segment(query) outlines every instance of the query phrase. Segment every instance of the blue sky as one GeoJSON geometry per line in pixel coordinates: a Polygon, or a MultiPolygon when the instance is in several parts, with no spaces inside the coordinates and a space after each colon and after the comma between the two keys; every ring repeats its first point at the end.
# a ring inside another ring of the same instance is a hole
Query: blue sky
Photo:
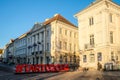
{"type": "MultiPolygon", "coordinates": [[[[75,14],[86,7],[92,2],[95,0],[0,0],[0,48],[4,47],[5,44],[8,43],[11,38],[15,39],[16,38],[26,32],[30,30],[36,21],[37,22],[43,22],[46,18],[50,18],[53,17],[54,14],[58,13],[60,14],[70,21],[76,25],[77,25],[77,20],[72,16],[75,14]]],[[[120,0],[112,0],[115,2],[119,4],[120,4],[120,0]]]]}

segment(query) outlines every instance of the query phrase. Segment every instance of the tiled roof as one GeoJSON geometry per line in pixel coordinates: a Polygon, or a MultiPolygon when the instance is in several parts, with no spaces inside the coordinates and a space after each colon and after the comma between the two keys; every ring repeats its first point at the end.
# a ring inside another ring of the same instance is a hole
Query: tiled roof
{"type": "Polygon", "coordinates": [[[45,25],[50,24],[52,22],[56,20],[63,22],[72,26],[77,27],[75,25],[70,22],[62,16],[60,14],[56,14],[53,18],[48,19],[48,20],[42,23],[45,25]]]}

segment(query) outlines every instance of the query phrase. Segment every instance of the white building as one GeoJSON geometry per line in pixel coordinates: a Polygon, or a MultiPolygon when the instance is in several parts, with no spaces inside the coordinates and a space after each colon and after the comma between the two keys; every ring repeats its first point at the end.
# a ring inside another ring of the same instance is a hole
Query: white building
{"type": "Polygon", "coordinates": [[[6,45],[6,49],[5,50],[7,61],[10,63],[14,62],[16,64],[27,64],[25,63],[32,64],[52,64],[50,63],[59,64],[79,64],[79,56],[78,39],[78,28],[63,17],[59,14],[55,14],[52,18],[48,19],[47,19],[42,23],[35,23],[32,29],[28,32],[22,35],[14,40],[10,40],[12,41],[10,43],[6,45]]]}
{"type": "Polygon", "coordinates": [[[18,63],[19,64],[23,64],[27,63],[27,34],[29,33],[26,33],[22,35],[21,36],[14,40],[14,60],[16,64],[18,63]]]}
{"type": "Polygon", "coordinates": [[[79,47],[81,51],[81,62],[80,60],[81,67],[90,67],[97,68],[97,66],[98,62],[104,66],[105,63],[109,63],[111,62],[115,64],[118,64],[120,60],[120,26],[120,6],[112,1],[113,0],[97,0],[91,4],[85,9],[79,12],[74,16],[76,16],[78,20],[79,32],[79,47]]]}
{"type": "Polygon", "coordinates": [[[79,59],[78,46],[78,28],[71,23],[63,17],[61,15],[57,14],[52,18],[48,19],[47,18],[45,22],[41,23],[35,23],[35,24],[31,30],[27,37],[27,47],[28,47],[27,51],[28,59],[28,63],[35,64],[40,64],[59,63],[69,63],[75,61],[76,63],[79,59]],[[73,57],[75,58],[73,61],[73,57]]]}
{"type": "Polygon", "coordinates": [[[35,23],[35,24],[29,33],[27,37],[27,53],[28,63],[35,64],[41,63],[42,65],[43,61],[43,56],[44,58],[43,51],[44,53],[46,49],[45,48],[45,38],[48,38],[46,37],[45,36],[45,30],[44,26],[40,23],[35,23]]]}

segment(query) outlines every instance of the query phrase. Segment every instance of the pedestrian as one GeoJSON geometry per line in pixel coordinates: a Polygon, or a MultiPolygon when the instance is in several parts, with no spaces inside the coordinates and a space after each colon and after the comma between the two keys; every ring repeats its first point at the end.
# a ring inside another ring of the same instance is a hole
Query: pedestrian
{"type": "Polygon", "coordinates": [[[103,68],[102,67],[101,63],[98,62],[97,66],[97,70],[99,71],[103,68]]]}

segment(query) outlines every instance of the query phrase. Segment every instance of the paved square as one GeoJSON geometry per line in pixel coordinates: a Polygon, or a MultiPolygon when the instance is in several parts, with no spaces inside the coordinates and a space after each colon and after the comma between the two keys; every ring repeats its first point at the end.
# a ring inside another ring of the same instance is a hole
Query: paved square
{"type": "Polygon", "coordinates": [[[110,72],[95,71],[82,72],[82,71],[67,72],[50,73],[39,73],[25,74],[17,74],[17,75],[12,73],[4,72],[0,71],[0,79],[3,80],[120,80],[120,74],[119,76],[120,72],[118,71],[113,71],[115,72],[108,71],[110,72]]]}

